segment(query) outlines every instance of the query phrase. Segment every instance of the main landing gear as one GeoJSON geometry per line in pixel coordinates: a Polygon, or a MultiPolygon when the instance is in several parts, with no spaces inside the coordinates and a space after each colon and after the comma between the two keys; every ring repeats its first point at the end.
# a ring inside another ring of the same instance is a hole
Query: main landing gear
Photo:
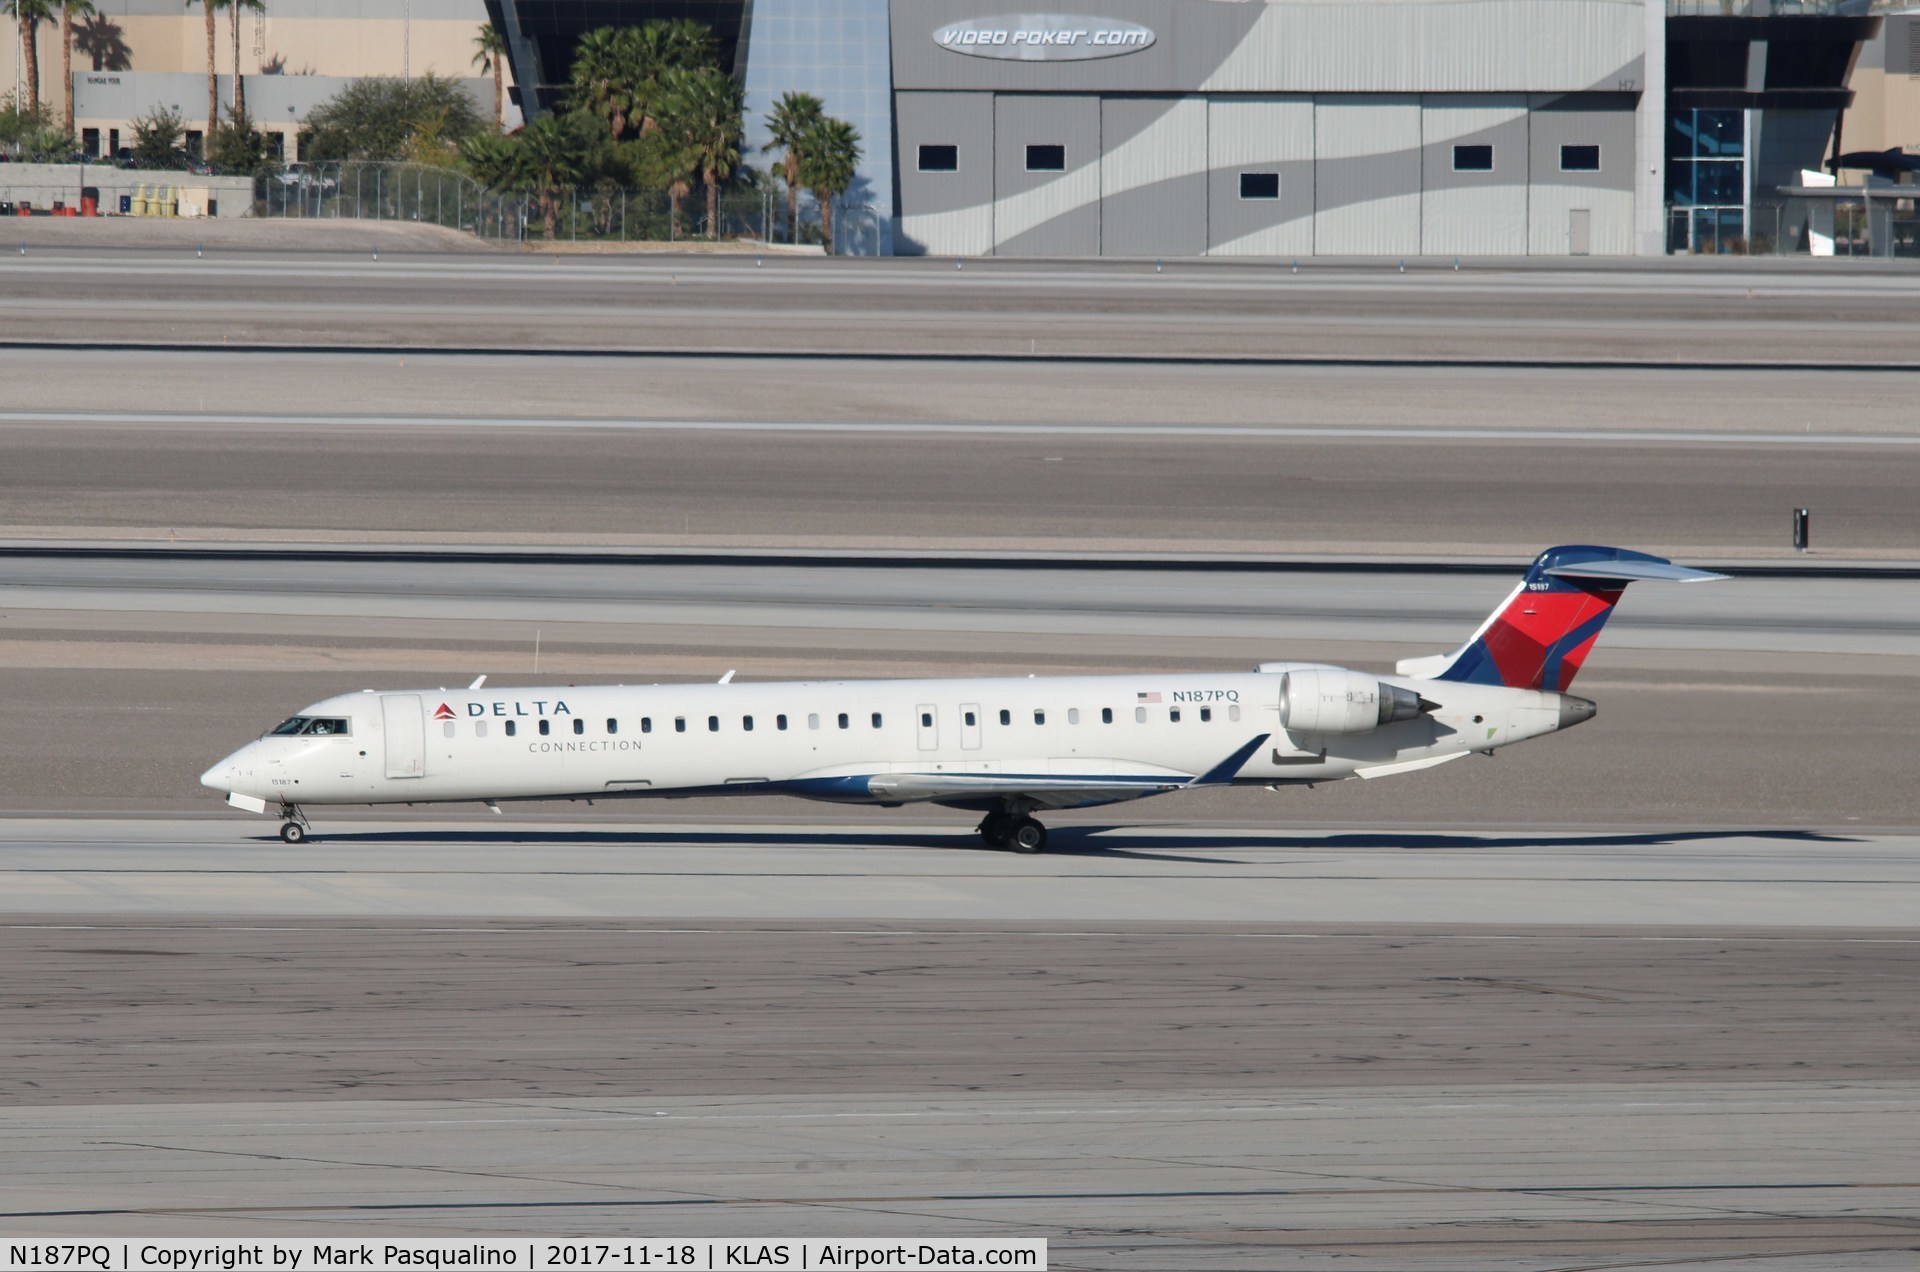
{"type": "Polygon", "coordinates": [[[305,841],[312,829],[297,805],[283,805],[283,812],[287,819],[280,828],[279,834],[283,841],[290,845],[296,845],[305,841]]]}
{"type": "Polygon", "coordinates": [[[1011,847],[1014,851],[1025,854],[1036,854],[1044,850],[1047,840],[1047,832],[1044,826],[1024,811],[1017,814],[1003,807],[988,813],[977,829],[988,847],[1001,848],[1011,847]]]}

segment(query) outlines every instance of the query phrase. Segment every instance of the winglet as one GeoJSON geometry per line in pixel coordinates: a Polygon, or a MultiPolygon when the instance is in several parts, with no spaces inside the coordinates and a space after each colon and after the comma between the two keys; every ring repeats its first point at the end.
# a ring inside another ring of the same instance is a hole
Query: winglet
{"type": "Polygon", "coordinates": [[[1206,773],[1193,779],[1187,785],[1193,787],[1228,784],[1239,771],[1261,747],[1265,745],[1271,734],[1262,734],[1252,739],[1206,773]]]}

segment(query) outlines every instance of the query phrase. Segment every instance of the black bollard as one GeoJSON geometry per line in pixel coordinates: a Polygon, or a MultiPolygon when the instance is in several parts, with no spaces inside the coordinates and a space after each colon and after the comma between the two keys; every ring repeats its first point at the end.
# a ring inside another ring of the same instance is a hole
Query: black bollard
{"type": "Polygon", "coordinates": [[[1801,507],[1793,511],[1792,538],[1794,550],[1804,553],[1809,550],[1809,508],[1801,507]]]}

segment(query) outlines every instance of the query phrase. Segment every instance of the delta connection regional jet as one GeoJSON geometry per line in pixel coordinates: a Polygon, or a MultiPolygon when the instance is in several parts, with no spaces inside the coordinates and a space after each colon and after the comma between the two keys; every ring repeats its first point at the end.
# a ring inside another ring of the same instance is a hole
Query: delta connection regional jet
{"type": "Polygon", "coordinates": [[[367,691],[317,702],[211,767],[200,780],[240,809],[282,817],[281,838],[296,844],[309,834],[306,810],[323,805],[478,801],[498,811],[498,801],[768,794],[889,807],[918,801],[984,813],[977,831],[989,846],[1039,853],[1048,839],[1036,812],[1104,805],[1185,790],[1233,785],[1289,786],[1409,773],[1571,727],[1593,717],[1595,703],[1566,693],[1617,601],[1631,581],[1698,582],[1726,578],[1645,554],[1607,547],[1561,546],[1540,554],[1516,589],[1457,651],[1401,661],[1391,677],[1320,664],[1269,662],[1253,673],[741,683],[545,688],[482,693],[483,677],[466,691],[367,691]]]}

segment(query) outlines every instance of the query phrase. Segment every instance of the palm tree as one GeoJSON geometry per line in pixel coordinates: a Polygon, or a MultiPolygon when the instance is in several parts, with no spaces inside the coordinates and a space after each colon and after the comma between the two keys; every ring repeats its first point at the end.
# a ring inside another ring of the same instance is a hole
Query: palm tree
{"type": "Polygon", "coordinates": [[[518,137],[522,178],[539,200],[546,236],[550,241],[554,238],[557,226],[558,199],[561,193],[578,186],[592,167],[593,151],[598,139],[589,121],[578,114],[560,115],[546,114],[521,130],[518,137]]]}
{"type": "Polygon", "coordinates": [[[215,5],[229,9],[233,51],[233,91],[232,114],[236,121],[244,121],[247,117],[243,74],[241,68],[241,49],[240,24],[243,10],[259,13],[266,11],[264,0],[214,0],[215,5]]]}
{"type": "Polygon", "coordinates": [[[800,178],[814,194],[820,209],[825,249],[829,255],[835,251],[832,217],[832,201],[853,183],[862,154],[859,133],[849,122],[828,116],[821,119],[802,139],[800,178]]]}
{"type": "Polygon", "coordinates": [[[507,53],[506,38],[490,23],[482,25],[473,41],[477,50],[471,61],[484,73],[491,72],[494,82],[494,121],[496,133],[504,130],[504,91],[503,68],[507,53]]]}
{"type": "Polygon", "coordinates": [[[629,54],[633,67],[632,89],[639,136],[646,136],[656,127],[667,98],[676,90],[674,82],[678,75],[709,69],[718,70],[712,29],[694,19],[652,20],[630,32],[629,54]]]}
{"type": "Polygon", "coordinates": [[[787,91],[766,118],[770,138],[762,152],[785,148],[784,169],[786,183],[791,241],[798,242],[798,197],[800,181],[801,151],[804,139],[824,116],[824,103],[815,95],[794,91],[787,91]]]}
{"type": "Polygon", "coordinates": [[[185,0],[185,6],[190,9],[195,3],[199,3],[203,9],[205,20],[208,105],[208,116],[205,136],[209,145],[219,123],[219,108],[217,94],[217,73],[216,58],[217,38],[215,14],[223,0],[185,0]]]}
{"type": "Polygon", "coordinates": [[[634,28],[601,27],[587,33],[579,40],[571,70],[572,104],[607,122],[612,141],[622,140],[633,117],[639,85],[645,70],[634,28]]]}
{"type": "Polygon", "coordinates": [[[739,140],[743,102],[741,87],[730,77],[711,67],[676,75],[672,108],[691,158],[693,168],[707,188],[709,237],[719,238],[719,192],[721,184],[731,176],[740,159],[739,140]]]}
{"type": "Polygon", "coordinates": [[[60,12],[62,53],[64,118],[65,132],[71,139],[75,134],[75,111],[72,76],[72,54],[74,46],[74,17],[79,16],[90,16],[96,13],[92,0],[63,0],[60,12]]]}
{"type": "Polygon", "coordinates": [[[38,60],[37,27],[43,21],[51,20],[53,0],[0,0],[5,12],[17,19],[21,49],[27,80],[28,99],[27,104],[29,112],[37,114],[40,108],[40,90],[38,60]]]}

